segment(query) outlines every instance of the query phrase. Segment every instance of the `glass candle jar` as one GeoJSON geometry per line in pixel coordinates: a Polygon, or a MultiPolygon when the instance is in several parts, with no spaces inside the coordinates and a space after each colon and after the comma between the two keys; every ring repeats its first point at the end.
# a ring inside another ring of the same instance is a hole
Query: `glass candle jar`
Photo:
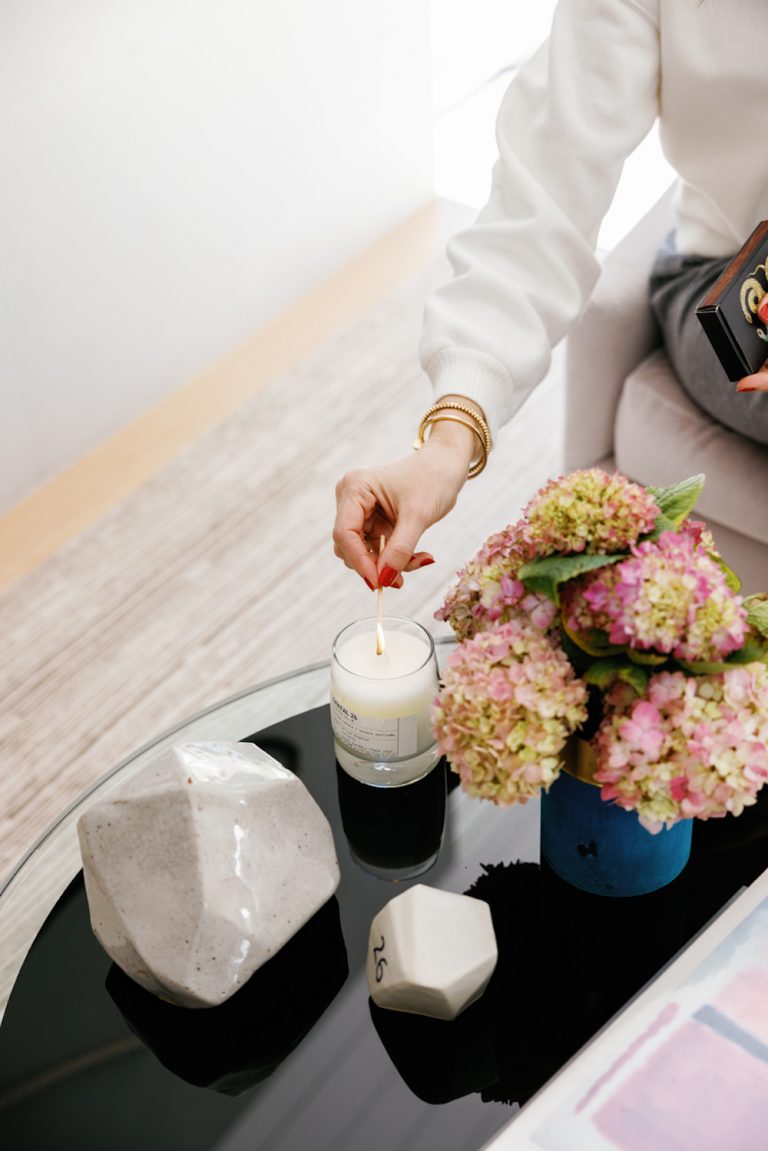
{"type": "Polygon", "coordinates": [[[397,617],[384,617],[381,622],[384,636],[383,651],[378,655],[376,618],[368,618],[348,624],[337,636],[333,645],[331,665],[331,714],[337,760],[345,771],[362,782],[379,786],[397,786],[413,782],[431,770],[439,760],[431,717],[431,708],[438,690],[438,670],[433,639],[426,629],[414,621],[397,617]]]}

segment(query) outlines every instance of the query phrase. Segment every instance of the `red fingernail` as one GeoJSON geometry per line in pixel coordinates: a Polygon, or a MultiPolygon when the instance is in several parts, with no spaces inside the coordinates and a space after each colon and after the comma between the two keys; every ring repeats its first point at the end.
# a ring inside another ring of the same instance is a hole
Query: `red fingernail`
{"type": "Polygon", "coordinates": [[[429,557],[422,559],[418,567],[422,568],[430,565],[435,563],[434,558],[429,557]]]}
{"type": "Polygon", "coordinates": [[[759,389],[753,386],[738,386],[737,389],[738,392],[753,392],[759,389]]]}
{"type": "Polygon", "coordinates": [[[375,590],[374,585],[365,577],[363,577],[364,581],[370,590],[375,590]]]}
{"type": "Polygon", "coordinates": [[[385,565],[379,574],[379,582],[381,587],[391,587],[394,581],[397,577],[399,573],[394,569],[388,565],[385,565]]]}
{"type": "Polygon", "coordinates": [[[765,323],[768,323],[768,293],[763,296],[757,309],[757,315],[760,320],[765,323]]]}

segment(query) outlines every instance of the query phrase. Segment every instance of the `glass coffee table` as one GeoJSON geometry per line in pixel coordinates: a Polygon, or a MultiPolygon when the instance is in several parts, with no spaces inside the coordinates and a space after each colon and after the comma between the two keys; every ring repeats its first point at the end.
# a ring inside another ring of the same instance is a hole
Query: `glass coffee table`
{"type": "MultiPolygon", "coordinates": [[[[346,1150],[471,1151],[488,1146],[525,1103],[739,891],[762,872],[766,863],[768,796],[739,818],[696,825],[691,860],[679,879],[656,894],[617,901],[578,892],[539,864],[539,802],[502,809],[465,797],[443,762],[424,780],[400,789],[372,789],[349,778],[335,762],[329,711],[329,668],[325,662],[257,687],[210,708],[154,740],[102,778],[49,829],[0,890],[0,1139],[5,1149],[182,1148],[186,1151],[342,1151],[346,1150]],[[253,740],[300,776],[331,822],[342,875],[335,897],[239,993],[219,1008],[192,1012],[165,1003],[132,984],[104,953],[90,929],[75,825],[84,810],[175,743],[210,740],[253,740]],[[500,962],[485,995],[451,1023],[379,1010],[369,999],[364,969],[370,922],[378,910],[404,887],[419,882],[478,896],[491,904],[500,962]]],[[[443,667],[454,643],[437,640],[438,664],[443,667]]]]}

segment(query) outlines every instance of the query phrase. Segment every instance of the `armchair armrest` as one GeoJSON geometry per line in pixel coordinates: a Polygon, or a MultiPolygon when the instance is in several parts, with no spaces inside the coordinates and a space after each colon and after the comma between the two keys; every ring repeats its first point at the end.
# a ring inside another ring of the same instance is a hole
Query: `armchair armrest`
{"type": "Polygon", "coordinates": [[[614,428],[617,406],[625,378],[659,343],[659,332],[648,302],[648,280],[658,246],[673,225],[674,183],[631,230],[605,257],[600,278],[581,316],[565,340],[565,465],[567,470],[590,466],[613,454],[614,428]]]}

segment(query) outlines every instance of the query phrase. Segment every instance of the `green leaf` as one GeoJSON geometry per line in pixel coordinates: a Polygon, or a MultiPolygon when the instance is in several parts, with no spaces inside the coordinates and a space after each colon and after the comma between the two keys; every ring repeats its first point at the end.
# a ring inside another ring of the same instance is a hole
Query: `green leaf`
{"type": "Polygon", "coordinates": [[[576,555],[561,556],[555,555],[535,559],[523,565],[518,572],[518,577],[529,590],[545,596],[559,606],[559,586],[577,576],[620,561],[626,557],[626,553],[608,555],[583,553],[576,555]]]}
{"type": "Polygon", "coordinates": [[[717,674],[729,670],[734,665],[724,662],[689,661],[682,659],[677,659],[676,662],[680,669],[694,675],[702,675],[717,674]]]}
{"type": "Polygon", "coordinates": [[[746,609],[748,625],[763,636],[768,636],[768,593],[761,593],[744,598],[743,605],[746,609]]]}
{"type": "Polygon", "coordinates": [[[619,678],[630,685],[635,691],[638,696],[644,695],[646,690],[650,673],[640,666],[628,663],[619,671],[619,678]]]}
{"type": "Polygon", "coordinates": [[[635,664],[641,666],[648,666],[657,667],[668,662],[669,656],[659,653],[647,651],[640,651],[633,649],[628,649],[627,654],[629,659],[635,664]]]}
{"type": "Polygon", "coordinates": [[[660,511],[662,516],[672,521],[676,528],[681,524],[694,508],[705,483],[705,474],[697,474],[677,483],[667,487],[659,488],[649,486],[647,489],[652,496],[660,511]]]}
{"type": "Polygon", "coordinates": [[[585,631],[579,631],[569,628],[565,621],[561,619],[561,628],[579,649],[594,658],[600,658],[613,655],[624,651],[626,645],[618,645],[610,643],[607,633],[603,630],[592,628],[585,631]]]}
{"type": "Polygon", "coordinates": [[[768,639],[761,634],[749,636],[741,648],[729,654],[725,662],[730,665],[737,664],[737,665],[755,662],[768,662],[768,639]]]}
{"type": "Polygon", "coordinates": [[[683,670],[699,675],[706,674],[715,674],[730,670],[735,666],[758,662],[768,662],[768,639],[761,636],[750,636],[741,648],[729,654],[725,661],[688,661],[680,659],[676,661],[683,670]]]}
{"type": "Polygon", "coordinates": [[[586,682],[592,684],[602,690],[607,689],[616,680],[623,665],[621,660],[616,658],[608,658],[595,661],[581,676],[586,682]]]}
{"type": "Polygon", "coordinates": [[[664,515],[659,515],[656,519],[652,531],[641,537],[641,540],[657,540],[664,531],[676,531],[677,527],[676,523],[664,515]]]}
{"type": "Polygon", "coordinates": [[[721,569],[724,573],[728,587],[737,594],[741,587],[741,580],[738,576],[729,566],[718,553],[714,553],[708,552],[709,558],[713,560],[721,569]]]}
{"type": "Polygon", "coordinates": [[[602,690],[606,690],[618,678],[633,688],[637,695],[642,696],[645,692],[647,685],[649,673],[639,666],[631,664],[626,659],[614,658],[597,660],[581,677],[588,683],[592,684],[602,690]]]}
{"type": "Polygon", "coordinates": [[[568,659],[577,675],[583,676],[587,669],[593,664],[593,658],[574,642],[561,623],[560,630],[560,640],[564,651],[568,659]]]}

